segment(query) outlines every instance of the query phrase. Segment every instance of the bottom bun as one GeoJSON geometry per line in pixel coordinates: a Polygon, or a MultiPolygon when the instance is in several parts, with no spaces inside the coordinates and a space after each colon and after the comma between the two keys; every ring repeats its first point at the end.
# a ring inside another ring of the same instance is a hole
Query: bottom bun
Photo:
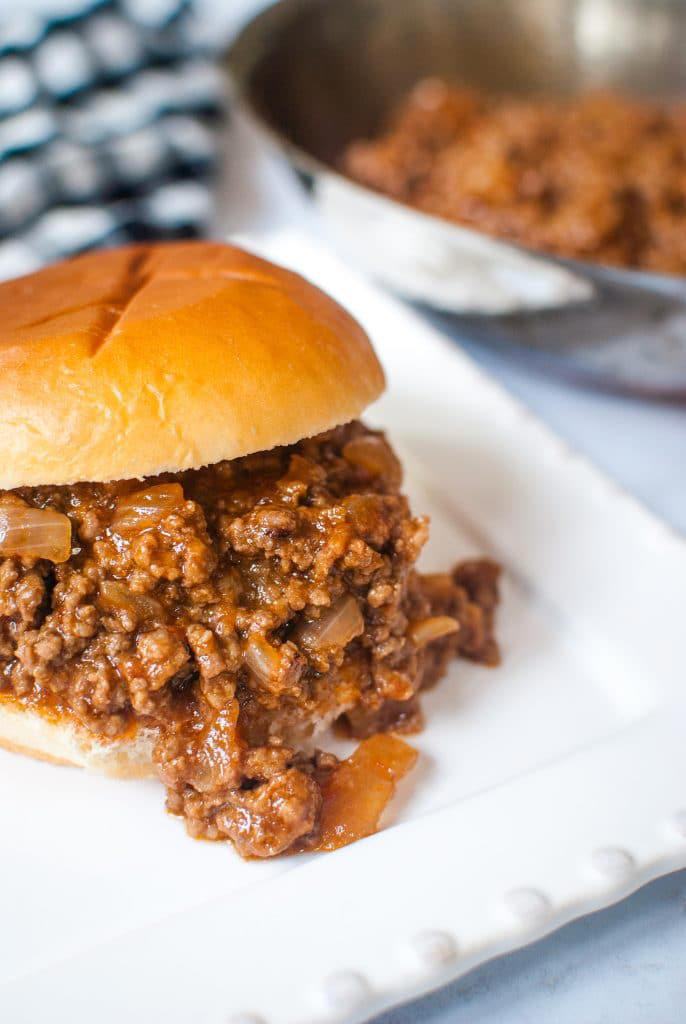
{"type": "MultiPolygon", "coordinates": [[[[105,740],[97,738],[77,722],[64,716],[58,719],[23,704],[10,695],[0,693],[0,748],[56,764],[76,766],[96,774],[125,779],[156,777],[157,773],[152,761],[152,753],[157,737],[157,730],[140,728],[114,740],[105,740]]],[[[350,708],[350,703],[341,703],[315,721],[309,720],[299,727],[294,724],[285,734],[285,741],[306,753],[314,752],[314,739],[327,729],[338,716],[350,708]]]]}
{"type": "Polygon", "coordinates": [[[141,728],[134,734],[110,741],[104,741],[96,738],[74,722],[65,719],[54,720],[9,698],[3,697],[0,701],[0,747],[57,764],[73,765],[101,775],[125,779],[153,777],[156,773],[152,762],[152,752],[156,736],[155,730],[141,728]]]}

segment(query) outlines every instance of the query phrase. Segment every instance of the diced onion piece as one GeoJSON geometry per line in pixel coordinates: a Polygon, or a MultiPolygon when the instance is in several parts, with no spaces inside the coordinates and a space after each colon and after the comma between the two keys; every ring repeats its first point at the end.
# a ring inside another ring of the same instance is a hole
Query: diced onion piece
{"type": "Polygon", "coordinates": [[[149,619],[159,615],[162,611],[162,606],[156,599],[148,595],[135,593],[122,582],[106,580],[100,584],[100,605],[107,610],[123,610],[135,615],[137,619],[149,619]]]}
{"type": "Polygon", "coordinates": [[[184,494],[181,485],[177,483],[167,483],[153,486],[119,498],[111,527],[120,534],[141,532],[155,525],[176,508],[180,507],[184,501],[184,494]]]}
{"type": "Polygon", "coordinates": [[[18,501],[3,503],[0,507],[0,555],[47,559],[55,563],[65,562],[71,555],[71,523],[67,516],[52,509],[37,509],[18,501]]]}
{"type": "Polygon", "coordinates": [[[330,851],[372,834],[377,830],[382,813],[393,795],[397,782],[410,771],[417,759],[417,751],[398,738],[388,734],[377,734],[363,741],[349,758],[335,767],[322,786],[323,803],[320,821],[320,837],[317,850],[330,851]]]}
{"type": "Polygon", "coordinates": [[[317,652],[332,648],[343,648],[353,639],[364,632],[364,620],[358,604],[354,597],[347,594],[323,613],[319,619],[309,623],[300,630],[298,636],[299,642],[317,652]]]}
{"type": "Polygon", "coordinates": [[[391,480],[400,479],[400,464],[387,442],[381,437],[370,435],[364,435],[352,439],[344,446],[342,454],[346,461],[361,468],[373,477],[383,476],[391,480]]]}
{"type": "Polygon", "coordinates": [[[257,680],[267,687],[271,686],[278,678],[281,662],[278,651],[265,640],[257,636],[251,636],[248,640],[244,649],[244,656],[246,664],[257,680]]]}
{"type": "Polygon", "coordinates": [[[422,647],[435,640],[458,631],[460,626],[457,620],[449,616],[432,616],[412,623],[409,628],[408,633],[410,640],[418,647],[422,647]]]}

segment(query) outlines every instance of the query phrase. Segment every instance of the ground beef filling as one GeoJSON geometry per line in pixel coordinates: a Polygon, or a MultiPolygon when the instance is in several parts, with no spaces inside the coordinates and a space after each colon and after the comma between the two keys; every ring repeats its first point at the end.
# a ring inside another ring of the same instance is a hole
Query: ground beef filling
{"type": "Polygon", "coordinates": [[[391,116],[387,127],[375,140],[353,142],[342,158],[342,169],[358,181],[423,210],[528,246],[565,256],[681,274],[686,273],[686,103],[666,104],[607,94],[592,94],[569,99],[495,97],[432,79],[421,82],[391,116]]]}
{"type": "Polygon", "coordinates": [[[3,688],[24,702],[74,717],[96,735],[114,739],[138,724],[156,730],[155,765],[167,788],[169,810],[183,815],[193,836],[231,839],[244,856],[267,856],[316,843],[326,782],[337,759],[311,749],[314,732],[335,721],[360,738],[390,729],[416,729],[419,723],[418,691],[434,682],[454,654],[493,665],[498,657],[492,630],[498,568],[488,561],[464,563],[449,574],[420,577],[413,567],[427,534],[426,520],[412,517],[400,490],[400,465],[383,436],[356,422],[300,443],[195,471],[137,481],[23,489],[0,494],[0,660],[3,688]],[[67,549],[59,553],[67,516],[67,549]]]}

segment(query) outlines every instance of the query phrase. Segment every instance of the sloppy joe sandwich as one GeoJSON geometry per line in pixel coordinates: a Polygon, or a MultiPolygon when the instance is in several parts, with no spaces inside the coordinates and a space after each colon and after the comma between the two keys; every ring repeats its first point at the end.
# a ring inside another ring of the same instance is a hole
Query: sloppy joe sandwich
{"type": "Polygon", "coordinates": [[[363,329],[340,306],[300,277],[226,244],[182,243],[133,247],[91,253],[0,285],[0,743],[11,749],[119,777],[156,774],[166,786],[168,810],[183,816],[191,836],[231,840],[243,856],[265,857],[287,851],[331,848],[373,831],[397,780],[412,764],[415,754],[396,734],[420,727],[419,692],[436,681],[453,655],[494,665],[499,657],[492,630],[498,568],[488,561],[469,561],[444,574],[420,575],[414,565],[427,536],[427,520],[413,516],[401,491],[401,467],[385,436],[357,419],[384,388],[383,372],[363,329]],[[322,731],[333,725],[361,743],[345,762],[320,749],[322,731]]]}

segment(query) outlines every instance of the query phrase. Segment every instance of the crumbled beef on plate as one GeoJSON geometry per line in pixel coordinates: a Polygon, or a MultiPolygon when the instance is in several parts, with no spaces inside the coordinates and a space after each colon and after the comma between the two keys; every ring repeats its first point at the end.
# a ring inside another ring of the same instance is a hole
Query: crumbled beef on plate
{"type": "MultiPolygon", "coordinates": [[[[0,561],[0,658],[3,690],[29,704],[72,716],[98,737],[115,738],[138,724],[157,731],[153,762],[168,791],[168,809],[183,816],[192,836],[230,839],[243,855],[263,857],[316,845],[345,779],[377,778],[379,794],[409,766],[409,759],[374,734],[416,728],[421,720],[417,693],[439,677],[454,654],[489,664],[498,662],[493,630],[497,568],[488,561],[468,562],[443,575],[420,576],[413,567],[427,536],[427,521],[413,517],[400,490],[401,466],[383,435],[355,422],[297,444],[187,472],[136,481],[22,489],[0,494],[0,517],[5,525],[0,561]],[[336,721],[364,741],[356,760],[341,763],[314,748],[315,733],[336,721]],[[72,545],[63,550],[65,525],[72,545]]],[[[359,813],[352,834],[365,834],[379,817],[376,808],[365,825],[359,813]]]]}

